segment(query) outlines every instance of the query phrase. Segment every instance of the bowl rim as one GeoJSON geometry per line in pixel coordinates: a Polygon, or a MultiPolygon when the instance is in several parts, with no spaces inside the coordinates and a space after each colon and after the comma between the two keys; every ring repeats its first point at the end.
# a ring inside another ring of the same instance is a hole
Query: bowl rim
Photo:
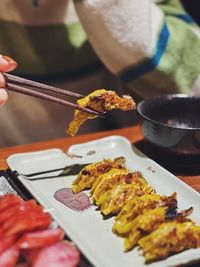
{"type": "Polygon", "coordinates": [[[184,127],[186,128],[176,126],[168,125],[164,123],[156,121],[157,120],[152,119],[144,114],[141,109],[146,103],[152,101],[152,100],[163,99],[168,100],[184,98],[191,99],[199,99],[200,101],[200,96],[183,94],[179,93],[177,94],[166,94],[155,96],[142,100],[138,103],[136,107],[137,111],[141,117],[142,117],[147,120],[147,121],[152,122],[158,125],[160,125],[166,127],[170,129],[176,129],[184,131],[185,130],[195,131],[196,130],[200,130],[200,126],[199,128],[195,127],[184,127]]]}

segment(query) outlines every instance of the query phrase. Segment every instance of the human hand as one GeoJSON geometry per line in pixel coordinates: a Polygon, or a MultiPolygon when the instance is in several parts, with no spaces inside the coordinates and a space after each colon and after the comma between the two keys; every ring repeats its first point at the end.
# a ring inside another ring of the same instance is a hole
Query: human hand
{"type": "Polygon", "coordinates": [[[17,64],[12,58],[5,56],[0,55],[0,106],[3,106],[7,100],[8,99],[8,95],[5,89],[6,88],[6,84],[4,76],[1,74],[4,72],[8,72],[14,70],[16,68],[17,64]]]}

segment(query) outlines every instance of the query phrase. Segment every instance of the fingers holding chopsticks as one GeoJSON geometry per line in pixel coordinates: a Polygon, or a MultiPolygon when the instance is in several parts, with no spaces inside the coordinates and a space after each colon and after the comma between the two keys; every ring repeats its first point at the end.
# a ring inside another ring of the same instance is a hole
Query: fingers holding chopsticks
{"type": "Polygon", "coordinates": [[[13,70],[17,67],[17,63],[11,58],[7,56],[4,56],[0,55],[0,102],[0,106],[3,106],[7,100],[8,99],[8,95],[5,89],[6,88],[6,84],[4,76],[1,73],[6,72],[12,71],[13,70]]]}

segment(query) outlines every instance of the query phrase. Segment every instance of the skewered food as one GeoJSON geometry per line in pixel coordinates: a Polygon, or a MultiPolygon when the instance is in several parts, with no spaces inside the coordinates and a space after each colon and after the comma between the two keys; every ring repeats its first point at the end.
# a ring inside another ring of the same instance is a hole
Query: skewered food
{"type": "Polygon", "coordinates": [[[177,253],[187,249],[200,247],[200,227],[195,225],[192,221],[182,223],[172,222],[167,222],[162,224],[154,231],[150,234],[143,238],[138,242],[140,247],[143,251],[145,258],[146,262],[150,262],[163,259],[167,257],[171,254],[177,253]]]}
{"type": "MultiPolygon", "coordinates": [[[[118,96],[115,92],[110,90],[108,91],[104,89],[100,89],[95,91],[87,96],[77,101],[77,104],[83,107],[89,108],[94,110],[100,113],[104,113],[108,111],[110,111],[114,109],[119,109],[123,111],[135,109],[136,105],[132,98],[129,96],[123,96],[122,98],[118,96]]],[[[74,136],[82,124],[88,119],[92,119],[96,118],[96,115],[92,115],[86,112],[81,111],[79,110],[75,110],[74,117],[67,130],[67,133],[72,136],[74,136]]]]}
{"type": "Polygon", "coordinates": [[[77,193],[85,189],[87,189],[91,188],[94,183],[99,176],[100,175],[108,172],[112,169],[117,169],[121,170],[125,169],[125,158],[121,157],[113,160],[111,159],[105,159],[99,162],[92,164],[89,165],[82,169],[75,181],[74,181],[72,185],[72,189],[74,193],[77,193]]]}

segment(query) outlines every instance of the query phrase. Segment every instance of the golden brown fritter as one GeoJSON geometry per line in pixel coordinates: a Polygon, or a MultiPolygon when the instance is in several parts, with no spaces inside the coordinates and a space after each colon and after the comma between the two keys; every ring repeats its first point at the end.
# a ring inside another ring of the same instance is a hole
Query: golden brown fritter
{"type": "Polygon", "coordinates": [[[140,196],[144,194],[149,194],[154,193],[154,191],[152,187],[148,185],[144,179],[145,178],[138,178],[135,182],[126,184],[126,183],[115,186],[110,190],[107,191],[103,194],[101,196],[98,201],[98,205],[100,206],[101,212],[105,215],[106,215],[119,212],[123,207],[126,204],[132,199],[137,196],[140,196]]]}
{"type": "MultiPolygon", "coordinates": [[[[104,113],[110,111],[114,109],[119,109],[123,111],[131,110],[135,109],[136,105],[134,101],[130,96],[126,96],[120,97],[113,91],[110,90],[108,91],[104,89],[100,89],[95,91],[87,96],[83,98],[78,100],[77,103],[79,106],[89,108],[94,110],[100,113],[104,113]]],[[[72,136],[74,136],[82,124],[88,119],[93,119],[97,117],[96,115],[92,115],[86,112],[81,111],[79,110],[75,110],[74,115],[74,117],[67,130],[67,133],[72,136]]]]}
{"type": "Polygon", "coordinates": [[[160,225],[157,229],[147,236],[142,238],[138,243],[142,250],[145,257],[146,262],[150,262],[163,259],[167,257],[171,254],[177,253],[187,249],[200,247],[200,227],[195,225],[190,221],[184,223],[170,222],[164,223],[160,225]]]}
{"type": "Polygon", "coordinates": [[[177,214],[176,209],[172,209],[169,207],[159,207],[146,212],[141,215],[137,216],[131,223],[128,233],[126,233],[126,236],[124,242],[124,246],[126,251],[130,250],[131,249],[136,246],[139,240],[143,237],[151,233],[152,232],[161,224],[168,221],[173,221],[180,222],[191,221],[186,217],[190,215],[193,209],[191,208],[188,209],[177,214]]]}
{"type": "Polygon", "coordinates": [[[123,173],[121,172],[114,175],[108,175],[106,174],[99,178],[101,178],[102,179],[97,179],[95,183],[92,188],[92,196],[93,200],[97,205],[100,204],[98,201],[103,194],[108,191],[120,184],[131,184],[135,182],[141,182],[141,186],[142,185],[142,181],[138,178],[143,178],[141,173],[137,172],[132,172],[130,173],[127,169],[127,171],[123,173]]]}
{"type": "Polygon", "coordinates": [[[177,204],[176,193],[175,193],[168,197],[154,194],[143,195],[140,197],[135,198],[130,201],[123,207],[121,211],[115,219],[115,222],[113,226],[113,232],[117,233],[118,234],[125,234],[130,231],[131,224],[134,219],[145,212],[159,207],[168,207],[168,208],[176,210],[177,208],[177,204]]]}
{"type": "Polygon", "coordinates": [[[125,159],[124,157],[120,157],[113,160],[111,159],[105,159],[99,162],[91,164],[82,169],[77,178],[73,181],[72,188],[73,192],[76,193],[77,193],[83,190],[91,188],[94,183],[98,177],[102,174],[109,172],[111,169],[120,170],[122,171],[125,170],[125,159]]]}

